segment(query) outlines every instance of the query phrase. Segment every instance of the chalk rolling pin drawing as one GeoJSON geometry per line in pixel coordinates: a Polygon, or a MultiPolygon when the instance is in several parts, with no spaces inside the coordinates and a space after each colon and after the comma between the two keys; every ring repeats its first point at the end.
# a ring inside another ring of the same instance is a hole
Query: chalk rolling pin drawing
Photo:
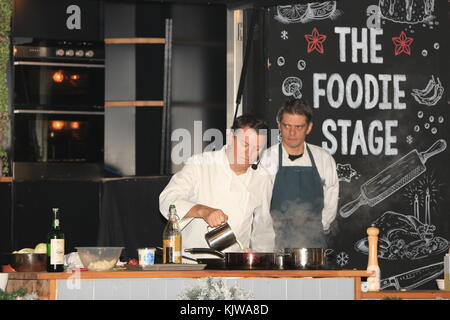
{"type": "Polygon", "coordinates": [[[431,157],[445,150],[447,146],[446,140],[440,139],[433,144],[429,149],[423,152],[418,152],[416,148],[366,182],[360,188],[360,194],[358,198],[348,203],[340,208],[340,214],[344,219],[353,214],[358,208],[364,205],[374,206],[388,197],[419,176],[426,171],[425,162],[431,157]]]}

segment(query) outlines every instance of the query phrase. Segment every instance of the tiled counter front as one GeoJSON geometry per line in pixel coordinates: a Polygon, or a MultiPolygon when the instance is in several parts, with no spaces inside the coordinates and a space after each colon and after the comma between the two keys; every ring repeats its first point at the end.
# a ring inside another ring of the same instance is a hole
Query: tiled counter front
{"type": "Polygon", "coordinates": [[[67,300],[172,300],[177,299],[184,289],[200,284],[206,277],[223,278],[228,287],[238,286],[252,294],[255,300],[345,300],[360,299],[360,288],[361,278],[369,275],[364,271],[351,270],[333,271],[305,271],[271,270],[263,271],[259,270],[239,271],[206,271],[129,271],[65,273],[11,273],[8,285],[8,291],[22,286],[41,290],[39,294],[40,298],[67,300]],[[31,283],[35,283],[34,287],[31,283]]]}

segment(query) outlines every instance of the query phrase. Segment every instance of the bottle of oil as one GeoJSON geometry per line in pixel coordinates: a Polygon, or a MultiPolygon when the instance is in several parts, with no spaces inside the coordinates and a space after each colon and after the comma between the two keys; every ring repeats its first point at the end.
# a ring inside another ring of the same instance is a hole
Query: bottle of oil
{"type": "Polygon", "coordinates": [[[179,264],[182,263],[182,241],[181,230],[178,223],[179,219],[177,215],[175,205],[170,205],[169,212],[168,221],[163,232],[163,263],[175,263],[179,264]]]}

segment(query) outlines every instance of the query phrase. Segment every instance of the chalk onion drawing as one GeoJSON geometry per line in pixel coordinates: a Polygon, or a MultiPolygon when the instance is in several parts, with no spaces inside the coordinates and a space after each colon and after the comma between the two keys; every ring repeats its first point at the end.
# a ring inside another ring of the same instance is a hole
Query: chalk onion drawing
{"type": "Polygon", "coordinates": [[[350,183],[353,177],[357,176],[357,171],[352,168],[351,164],[339,164],[338,162],[337,167],[338,181],[344,181],[350,183]]]}
{"type": "MultiPolygon", "coordinates": [[[[417,260],[440,254],[449,249],[449,241],[434,234],[436,230],[435,225],[423,223],[414,216],[410,215],[405,215],[391,211],[387,211],[372,224],[380,229],[379,238],[378,257],[389,261],[398,260],[417,260]]],[[[368,242],[367,237],[356,242],[354,248],[358,253],[368,254],[368,242]]]]}
{"type": "Polygon", "coordinates": [[[364,183],[360,188],[360,193],[358,198],[348,203],[340,208],[340,214],[344,219],[353,214],[360,206],[365,205],[374,206],[388,197],[419,176],[426,171],[425,162],[431,157],[445,150],[447,146],[446,140],[440,139],[433,144],[429,149],[423,152],[419,152],[415,149],[411,151],[400,159],[395,162],[372,178],[364,183]]]}
{"type": "Polygon", "coordinates": [[[341,10],[337,9],[336,5],[336,1],[327,1],[325,2],[316,2],[305,4],[287,5],[277,6],[277,13],[274,18],[278,21],[285,24],[298,23],[307,23],[314,20],[320,20],[329,19],[334,20],[338,18],[342,14],[341,10]]]}
{"type": "Polygon", "coordinates": [[[438,101],[442,98],[444,92],[444,88],[439,78],[439,77],[434,78],[433,74],[424,89],[412,89],[411,94],[418,103],[424,105],[428,106],[432,106],[436,105],[438,101]]]}
{"type": "Polygon", "coordinates": [[[302,98],[302,94],[300,90],[302,89],[302,82],[300,78],[291,76],[293,77],[288,77],[283,81],[282,88],[282,93],[286,96],[293,96],[298,99],[302,98]]]}
{"type": "Polygon", "coordinates": [[[435,18],[433,14],[434,12],[435,0],[379,0],[379,6],[382,17],[393,22],[398,23],[416,24],[421,23],[427,23],[431,22],[435,18]]]}
{"type": "Polygon", "coordinates": [[[437,263],[422,267],[380,280],[380,288],[381,290],[393,287],[397,290],[403,289],[407,290],[411,290],[416,288],[436,278],[441,275],[444,271],[443,262],[437,263]]]}

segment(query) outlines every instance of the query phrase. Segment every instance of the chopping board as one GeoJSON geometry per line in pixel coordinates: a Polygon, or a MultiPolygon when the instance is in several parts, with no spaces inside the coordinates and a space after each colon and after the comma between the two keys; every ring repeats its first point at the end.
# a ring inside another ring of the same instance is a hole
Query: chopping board
{"type": "Polygon", "coordinates": [[[145,266],[139,265],[129,265],[125,266],[127,270],[132,271],[184,271],[203,270],[206,266],[206,264],[155,264],[151,265],[147,265],[145,266]]]}

